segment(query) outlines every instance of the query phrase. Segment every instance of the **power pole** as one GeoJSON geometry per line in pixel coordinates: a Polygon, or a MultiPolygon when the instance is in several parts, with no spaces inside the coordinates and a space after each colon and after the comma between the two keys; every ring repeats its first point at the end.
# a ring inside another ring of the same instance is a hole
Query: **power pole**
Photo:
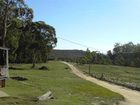
{"type": "Polygon", "coordinates": [[[90,61],[89,63],[89,74],[90,76],[91,66],[90,61]]]}

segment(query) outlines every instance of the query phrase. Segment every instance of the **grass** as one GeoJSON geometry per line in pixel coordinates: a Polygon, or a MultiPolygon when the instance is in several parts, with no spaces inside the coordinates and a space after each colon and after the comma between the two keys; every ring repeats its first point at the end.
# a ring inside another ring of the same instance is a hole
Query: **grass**
{"type": "Polygon", "coordinates": [[[10,96],[9,98],[1,98],[0,101],[0,105],[112,105],[116,103],[116,105],[117,105],[120,100],[124,100],[122,96],[109,90],[92,83],[84,80],[78,77],[71,73],[71,70],[64,64],[58,63],[60,62],[53,62],[55,61],[44,64],[38,64],[37,67],[46,66],[50,69],[48,70],[37,70],[30,69],[31,65],[30,64],[10,65],[16,68],[16,67],[21,69],[17,70],[19,69],[14,70],[10,70],[10,76],[13,77],[19,76],[22,77],[29,79],[25,81],[19,81],[12,79],[7,80],[6,85],[6,87],[1,89],[2,90],[11,95],[10,96]],[[45,93],[50,90],[53,93],[54,99],[53,99],[46,101],[35,101],[37,97],[45,93]]]}
{"type": "MultiPolygon", "coordinates": [[[[122,85],[133,89],[140,90],[140,68],[128,67],[119,66],[107,65],[91,65],[91,75],[93,75],[93,76],[98,78],[101,79],[107,80],[107,81],[122,85]]],[[[90,65],[78,65],[78,69],[79,68],[83,71],[87,73],[89,72],[88,67],[90,65]]]]}

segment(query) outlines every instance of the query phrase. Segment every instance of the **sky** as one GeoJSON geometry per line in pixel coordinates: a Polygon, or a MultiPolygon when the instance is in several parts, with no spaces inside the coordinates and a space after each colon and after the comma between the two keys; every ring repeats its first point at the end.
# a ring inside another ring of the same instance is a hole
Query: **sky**
{"type": "Polygon", "coordinates": [[[120,43],[124,44],[130,42],[130,41],[134,43],[135,44],[140,43],[140,0],[26,0],[26,4],[28,4],[28,6],[34,10],[34,17],[33,21],[45,21],[47,25],[48,24],[54,27],[56,31],[56,35],[58,39],[58,43],[57,44],[56,49],[74,49],[85,50],[88,48],[92,51],[94,50],[99,51],[104,53],[105,52],[113,49],[115,43],[120,43]]]}

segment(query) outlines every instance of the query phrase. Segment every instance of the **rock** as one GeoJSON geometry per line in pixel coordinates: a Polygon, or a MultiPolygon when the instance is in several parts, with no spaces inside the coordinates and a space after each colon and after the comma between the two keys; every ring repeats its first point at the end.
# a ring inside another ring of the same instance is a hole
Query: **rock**
{"type": "Polygon", "coordinates": [[[43,95],[38,97],[38,100],[41,101],[52,99],[54,98],[51,91],[46,92],[48,93],[43,94],[43,95]]]}

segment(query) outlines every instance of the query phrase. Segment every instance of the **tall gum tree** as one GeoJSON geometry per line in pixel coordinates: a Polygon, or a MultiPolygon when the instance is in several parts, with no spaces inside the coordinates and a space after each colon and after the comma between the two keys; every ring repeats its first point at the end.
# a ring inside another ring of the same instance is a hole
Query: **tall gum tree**
{"type": "Polygon", "coordinates": [[[41,21],[37,22],[32,22],[31,27],[30,25],[30,30],[28,30],[30,33],[30,43],[29,47],[32,58],[33,68],[35,67],[35,62],[36,64],[37,60],[41,58],[41,59],[46,58],[47,58],[47,54],[54,48],[57,42],[55,29],[51,26],[46,24],[45,22],[41,21]]]}
{"type": "MultiPolygon", "coordinates": [[[[0,46],[3,47],[7,47],[5,46],[6,42],[7,31],[8,29],[11,25],[12,21],[17,20],[15,19],[19,19],[23,21],[28,21],[32,20],[33,16],[33,12],[32,9],[28,8],[29,7],[25,4],[24,0],[0,0],[0,46]]],[[[4,65],[5,52],[0,50],[0,60],[1,58],[0,64],[3,65],[4,65]]]]}
{"type": "Polygon", "coordinates": [[[7,30],[9,26],[10,27],[12,21],[16,19],[29,20],[31,20],[33,17],[33,13],[32,9],[28,8],[29,7],[25,4],[24,0],[0,0],[0,32],[1,30],[0,35],[0,46],[5,47],[5,39],[7,34],[7,30]]]}

